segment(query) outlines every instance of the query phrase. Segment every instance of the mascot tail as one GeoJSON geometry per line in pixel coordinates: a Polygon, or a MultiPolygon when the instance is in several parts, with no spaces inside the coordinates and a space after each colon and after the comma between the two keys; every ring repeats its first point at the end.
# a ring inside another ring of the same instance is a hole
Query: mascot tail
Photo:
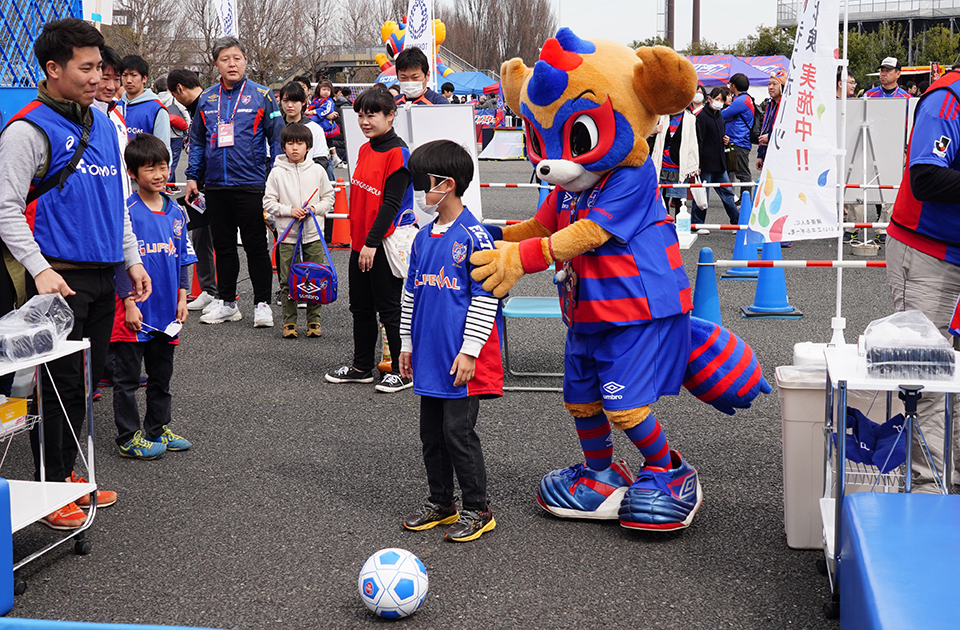
{"type": "Polygon", "coordinates": [[[691,352],[683,384],[694,396],[728,415],[733,415],[736,409],[747,409],[760,392],[767,394],[773,390],[764,377],[752,349],[744,341],[728,330],[712,322],[691,316],[691,352]]]}

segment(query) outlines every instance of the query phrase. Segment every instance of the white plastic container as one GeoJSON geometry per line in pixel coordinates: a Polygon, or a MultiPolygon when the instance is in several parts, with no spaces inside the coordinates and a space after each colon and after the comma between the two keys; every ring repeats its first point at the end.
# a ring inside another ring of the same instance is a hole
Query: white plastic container
{"type": "Polygon", "coordinates": [[[676,215],[676,228],[679,233],[691,233],[691,216],[685,205],[685,200],[681,200],[681,205],[679,210],[676,215]]]}
{"type": "MultiPolygon", "coordinates": [[[[788,547],[799,549],[822,549],[822,526],[819,501],[824,492],[825,445],[824,428],[826,397],[826,368],[815,364],[776,367],[775,375],[781,405],[784,508],[784,521],[788,547]]],[[[848,391],[848,406],[857,408],[875,422],[884,422],[886,410],[886,393],[848,391]]],[[[891,414],[902,413],[902,404],[895,396],[891,405],[891,414]]],[[[863,491],[866,487],[854,488],[848,485],[846,492],[863,491]]],[[[800,349],[807,352],[809,346],[800,349]]]]}

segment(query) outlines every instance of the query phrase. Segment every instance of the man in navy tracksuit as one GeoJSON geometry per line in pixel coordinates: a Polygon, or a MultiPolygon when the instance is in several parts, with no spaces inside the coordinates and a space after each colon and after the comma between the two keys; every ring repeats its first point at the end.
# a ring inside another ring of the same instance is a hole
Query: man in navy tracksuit
{"type": "Polygon", "coordinates": [[[749,86],[749,80],[743,73],[736,73],[730,79],[729,86],[734,95],[734,99],[730,106],[723,110],[722,114],[726,124],[726,132],[735,148],[737,159],[736,179],[741,182],[752,182],[752,175],[750,165],[750,153],[752,146],[750,134],[754,124],[755,110],[753,101],[747,93],[749,86]]]}
{"type": "Polygon", "coordinates": [[[269,305],[272,286],[272,273],[262,208],[267,171],[276,156],[281,154],[280,133],[284,125],[280,109],[270,90],[245,77],[246,59],[243,45],[235,37],[221,37],[213,45],[213,61],[221,75],[221,81],[201,93],[190,133],[190,148],[186,192],[188,199],[198,193],[197,180],[203,180],[211,233],[217,260],[217,284],[221,303],[200,318],[203,323],[214,324],[241,319],[236,293],[239,262],[236,246],[236,233],[239,228],[254,292],[254,327],[273,327],[273,316],[269,305]]]}

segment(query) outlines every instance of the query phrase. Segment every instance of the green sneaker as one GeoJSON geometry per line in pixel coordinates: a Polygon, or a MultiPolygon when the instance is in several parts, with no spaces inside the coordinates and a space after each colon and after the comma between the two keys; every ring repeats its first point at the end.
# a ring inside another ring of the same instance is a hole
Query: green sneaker
{"type": "Polygon", "coordinates": [[[150,441],[144,438],[142,431],[138,430],[134,435],[133,438],[119,448],[121,456],[141,459],[146,460],[151,460],[160,456],[167,450],[167,446],[163,443],[150,441]]]}
{"type": "Polygon", "coordinates": [[[179,451],[188,450],[193,444],[181,436],[175,434],[169,429],[167,425],[162,426],[164,430],[161,435],[151,441],[155,443],[165,444],[166,450],[173,451],[179,451]]]}

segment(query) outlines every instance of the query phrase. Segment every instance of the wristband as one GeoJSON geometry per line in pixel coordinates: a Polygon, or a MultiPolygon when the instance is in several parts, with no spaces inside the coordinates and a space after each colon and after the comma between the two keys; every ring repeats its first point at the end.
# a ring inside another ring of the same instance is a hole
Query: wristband
{"type": "Polygon", "coordinates": [[[557,258],[554,252],[552,245],[552,236],[547,238],[547,242],[550,256],[553,262],[555,263],[557,262],[557,258]]]}
{"type": "Polygon", "coordinates": [[[546,270],[549,266],[546,261],[542,249],[541,238],[531,238],[519,242],[519,252],[523,271],[528,274],[546,270]]]}

